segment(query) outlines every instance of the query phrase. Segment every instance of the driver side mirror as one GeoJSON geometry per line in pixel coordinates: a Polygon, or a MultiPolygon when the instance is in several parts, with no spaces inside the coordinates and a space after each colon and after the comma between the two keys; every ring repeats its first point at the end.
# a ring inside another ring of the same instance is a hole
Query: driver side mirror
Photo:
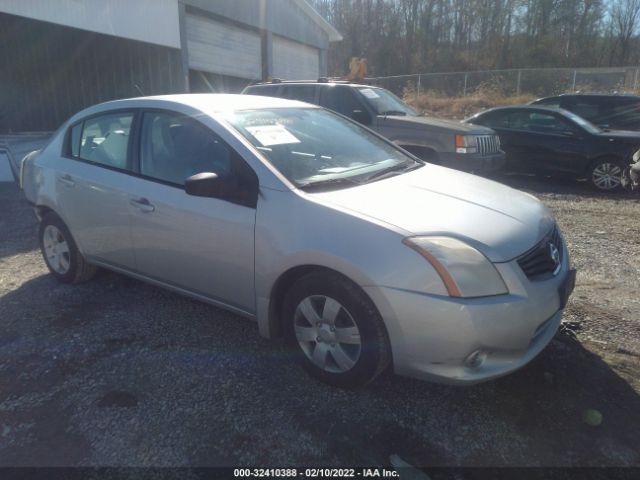
{"type": "Polygon", "coordinates": [[[352,111],[351,116],[352,119],[364,125],[371,125],[372,122],[371,117],[367,112],[360,110],[357,109],[352,111]]]}
{"type": "Polygon", "coordinates": [[[189,177],[185,181],[185,191],[188,195],[204,197],[222,198],[228,190],[229,185],[229,180],[223,178],[212,172],[202,172],[189,177]]]}

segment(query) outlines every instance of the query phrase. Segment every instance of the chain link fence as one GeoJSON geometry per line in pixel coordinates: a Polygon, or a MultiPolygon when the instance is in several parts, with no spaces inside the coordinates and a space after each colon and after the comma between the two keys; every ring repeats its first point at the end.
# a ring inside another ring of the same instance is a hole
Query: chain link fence
{"type": "Polygon", "coordinates": [[[583,68],[515,69],[441,73],[431,73],[367,78],[368,83],[383,87],[401,96],[431,92],[446,96],[457,97],[470,95],[487,88],[498,91],[506,96],[530,95],[540,97],[578,91],[619,92],[637,92],[640,88],[640,67],[620,67],[618,68],[583,68]]]}

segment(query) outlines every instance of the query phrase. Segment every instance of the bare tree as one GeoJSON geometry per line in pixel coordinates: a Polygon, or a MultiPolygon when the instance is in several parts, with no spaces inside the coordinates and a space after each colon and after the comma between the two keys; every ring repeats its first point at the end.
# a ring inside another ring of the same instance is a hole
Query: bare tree
{"type": "Polygon", "coordinates": [[[528,67],[581,67],[628,64],[640,60],[640,0],[308,0],[344,35],[344,41],[331,46],[329,65],[331,75],[345,74],[351,56],[368,57],[370,74],[380,76],[419,72],[528,67]]]}
{"type": "Polygon", "coordinates": [[[611,7],[611,14],[612,30],[614,37],[614,41],[611,54],[612,59],[617,59],[617,63],[624,66],[629,60],[629,55],[633,36],[637,35],[640,24],[640,0],[616,0],[611,7]]]}

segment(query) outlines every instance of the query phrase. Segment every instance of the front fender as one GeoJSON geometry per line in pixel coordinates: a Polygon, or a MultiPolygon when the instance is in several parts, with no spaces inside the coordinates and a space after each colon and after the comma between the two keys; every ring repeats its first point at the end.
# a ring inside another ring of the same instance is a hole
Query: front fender
{"type": "Polygon", "coordinates": [[[401,243],[409,233],[366,217],[317,201],[312,194],[274,191],[264,189],[260,198],[256,218],[255,247],[255,276],[256,310],[260,333],[267,338],[274,336],[269,316],[271,298],[274,286],[283,273],[295,268],[305,266],[316,266],[329,269],[341,274],[363,288],[370,286],[386,286],[404,289],[424,288],[434,293],[447,295],[438,273],[414,251],[401,243]]]}

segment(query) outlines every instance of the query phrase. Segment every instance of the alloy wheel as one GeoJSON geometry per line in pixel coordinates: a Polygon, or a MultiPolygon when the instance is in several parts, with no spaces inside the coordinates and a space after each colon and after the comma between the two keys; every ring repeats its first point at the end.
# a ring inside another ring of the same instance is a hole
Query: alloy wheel
{"type": "Polygon", "coordinates": [[[69,246],[62,232],[54,225],[47,225],[44,230],[43,235],[43,245],[47,262],[54,271],[62,275],[66,274],[69,270],[70,266],[70,253],[69,246]]]}
{"type": "Polygon", "coordinates": [[[598,165],[594,168],[591,175],[591,179],[593,183],[598,189],[605,190],[612,190],[617,188],[621,185],[622,177],[622,169],[614,163],[605,162],[598,165]]]}
{"type": "Polygon", "coordinates": [[[298,344],[308,359],[317,367],[327,372],[334,373],[343,373],[353,368],[359,358],[362,350],[360,332],[353,318],[346,308],[335,299],[322,295],[313,295],[305,298],[299,303],[295,311],[294,330],[298,344]]]}

